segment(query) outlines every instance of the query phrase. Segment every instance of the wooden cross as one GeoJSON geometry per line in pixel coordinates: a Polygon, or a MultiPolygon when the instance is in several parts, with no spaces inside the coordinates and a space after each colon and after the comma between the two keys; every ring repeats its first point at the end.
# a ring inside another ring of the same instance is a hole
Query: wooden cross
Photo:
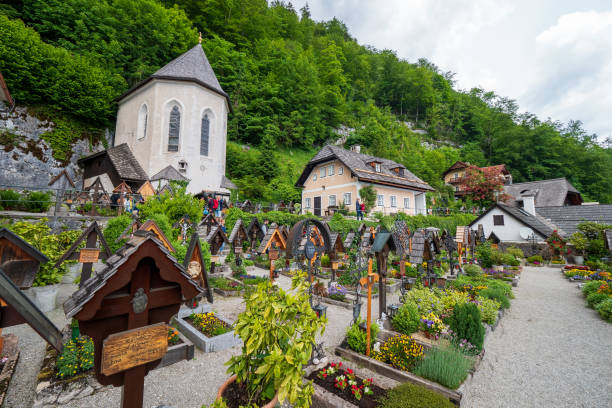
{"type": "Polygon", "coordinates": [[[369,356],[370,354],[370,350],[371,340],[370,336],[371,320],[372,294],[372,288],[379,279],[378,274],[372,272],[372,264],[373,266],[372,258],[369,258],[368,263],[368,276],[360,279],[360,284],[363,286],[367,286],[368,292],[367,315],[367,319],[366,328],[367,332],[366,343],[366,355],[369,356]]]}
{"type": "Polygon", "coordinates": [[[163,354],[160,350],[167,346],[167,328],[163,337],[159,337],[159,330],[154,323],[168,323],[172,316],[176,314],[184,300],[193,299],[202,292],[202,288],[189,278],[184,269],[147,231],[137,231],[131,241],[112,257],[114,261],[68,299],[63,306],[67,316],[78,320],[81,332],[91,337],[94,343],[96,379],[103,385],[123,386],[122,408],[135,408],[142,407],[145,375],[158,364],[163,354]],[[106,352],[105,342],[117,343],[116,337],[129,337],[135,333],[146,340],[137,345],[139,352],[126,359],[120,352],[115,357],[124,359],[123,369],[109,369],[109,356],[106,352]],[[150,342],[146,341],[148,330],[152,333],[150,342]],[[133,330],[140,329],[144,336],[133,330]]]}
{"type": "Polygon", "coordinates": [[[95,220],[81,235],[55,264],[54,267],[57,268],[66,260],[77,260],[82,264],[82,268],[79,287],[82,287],[86,281],[90,278],[93,266],[99,260],[105,260],[111,256],[111,252],[101,231],[95,220]],[[86,238],[86,247],[79,251],[78,247],[86,238]],[[100,244],[98,248],[98,240],[100,244]]]}

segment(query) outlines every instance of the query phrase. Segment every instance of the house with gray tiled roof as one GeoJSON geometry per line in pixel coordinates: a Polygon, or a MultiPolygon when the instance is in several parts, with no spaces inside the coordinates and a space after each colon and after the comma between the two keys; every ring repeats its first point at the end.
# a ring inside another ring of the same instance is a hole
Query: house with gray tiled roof
{"type": "Polygon", "coordinates": [[[579,191],[565,178],[552,179],[517,183],[504,186],[504,192],[508,195],[521,206],[523,201],[522,197],[526,195],[533,195],[535,207],[542,207],[579,205],[584,201],[579,191]]]}
{"type": "Polygon", "coordinates": [[[409,214],[427,213],[425,193],[434,189],[407,169],[404,165],[391,160],[360,153],[359,147],[347,150],[337,146],[326,145],[309,161],[296,183],[298,187],[302,188],[302,212],[311,212],[315,215],[324,215],[334,209],[344,205],[351,211],[355,211],[360,189],[367,186],[371,186],[377,191],[377,198],[375,208],[367,208],[368,212],[380,212],[387,214],[402,212],[409,214]]]}

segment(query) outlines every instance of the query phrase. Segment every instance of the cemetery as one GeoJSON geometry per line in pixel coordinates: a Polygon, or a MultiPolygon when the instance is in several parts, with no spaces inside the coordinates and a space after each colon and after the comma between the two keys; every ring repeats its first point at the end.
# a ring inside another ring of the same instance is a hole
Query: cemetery
{"type": "Polygon", "coordinates": [[[53,2],[8,2],[0,12],[0,80],[0,407],[48,408],[349,408],[612,407],[610,346],[612,338],[612,212],[609,170],[610,139],[602,143],[573,120],[566,124],[519,111],[516,102],[480,88],[459,90],[455,76],[422,57],[414,64],[392,50],[359,45],[341,21],[315,22],[306,3],[299,13],[290,2],[164,2],[145,0],[132,3],[82,0],[61,8],[53,2]]]}
{"type": "MultiPolygon", "coordinates": [[[[54,235],[45,229],[44,221],[16,222],[0,231],[3,328],[26,322],[47,342],[35,385],[34,406],[75,406],[119,387],[123,391],[113,399],[116,406],[141,407],[147,400],[147,377],[203,360],[207,375],[220,378],[202,405],[236,408],[254,401],[257,407],[270,407],[282,401],[297,407],[381,407],[396,394],[414,394],[436,407],[463,406],[487,351],[486,344],[513,305],[518,283],[531,263],[517,247],[503,249],[473,230],[458,225],[454,232],[431,227],[411,229],[401,217],[389,224],[370,221],[368,226],[338,215],[326,220],[295,215],[280,226],[275,222],[282,213],[250,214],[234,208],[223,217],[231,232],[228,237],[212,216],[198,222],[200,203],[175,186],[173,194],[162,197],[162,203],[182,202],[181,212],[155,214],[148,209],[160,203],[143,204],[140,215],[121,215],[100,224],[93,220],[86,228],[54,235]],[[33,284],[36,288],[71,286],[73,292],[62,296],[64,316],[58,327],[45,316],[51,307],[30,291],[33,284]],[[31,230],[47,231],[45,239],[54,244],[52,254],[45,243],[32,240],[31,230]],[[208,364],[205,360],[218,354],[226,357],[208,364]]],[[[588,305],[596,309],[604,320],[609,320],[610,273],[605,270],[606,259],[585,265],[562,264],[561,275],[580,285],[588,305]]],[[[3,336],[6,360],[2,369],[5,394],[17,364],[19,339],[11,333],[3,336]]],[[[545,255],[552,261],[567,256],[557,238],[545,255]]],[[[174,407],[171,393],[162,399],[174,407]]]]}

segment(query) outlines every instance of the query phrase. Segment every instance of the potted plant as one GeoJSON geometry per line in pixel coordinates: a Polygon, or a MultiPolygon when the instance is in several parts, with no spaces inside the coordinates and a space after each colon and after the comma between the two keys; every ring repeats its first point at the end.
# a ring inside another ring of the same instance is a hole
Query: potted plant
{"type": "Polygon", "coordinates": [[[576,232],[571,236],[570,241],[578,254],[573,255],[574,261],[577,265],[583,265],[584,261],[584,253],[588,245],[588,241],[586,237],[580,232],[576,232]]]}
{"type": "Polygon", "coordinates": [[[312,347],[316,339],[316,335],[324,330],[326,319],[317,317],[309,304],[308,285],[305,272],[299,271],[293,277],[291,291],[285,291],[269,282],[258,284],[257,289],[246,296],[246,310],[239,315],[234,327],[236,333],[243,341],[242,354],[233,357],[226,363],[229,367],[227,372],[233,375],[219,390],[215,407],[237,408],[241,405],[252,407],[273,407],[277,401],[283,402],[287,400],[297,408],[309,408],[314,390],[312,382],[303,382],[304,368],[311,357],[312,347]]]}

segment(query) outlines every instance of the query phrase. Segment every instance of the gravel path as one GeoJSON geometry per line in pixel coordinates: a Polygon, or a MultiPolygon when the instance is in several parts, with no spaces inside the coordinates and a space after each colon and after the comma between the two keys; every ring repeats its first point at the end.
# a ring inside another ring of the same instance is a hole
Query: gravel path
{"type": "MultiPolygon", "coordinates": [[[[155,407],[166,405],[176,408],[199,408],[214,401],[218,389],[229,376],[226,372],[227,367],[223,364],[233,355],[241,353],[239,346],[219,352],[205,353],[196,348],[194,360],[185,361],[150,372],[145,379],[144,407],[155,407]]],[[[15,375],[10,384],[4,407],[29,407],[33,404],[36,384],[36,377],[41,366],[44,355],[45,341],[26,325],[20,325],[5,331],[18,334],[21,354],[15,375]]],[[[352,318],[352,310],[332,305],[327,305],[328,323],[322,340],[329,357],[338,360],[333,354],[334,347],[340,344],[343,339],[349,323],[352,318]]],[[[72,401],[61,407],[72,408],[100,408],[120,406],[121,396],[121,388],[111,388],[88,397],[72,401]]],[[[233,321],[245,307],[242,298],[225,298],[215,294],[213,310],[233,321]]],[[[57,309],[49,314],[55,324],[60,325],[66,322],[61,310],[57,309]]],[[[281,287],[288,289],[291,285],[291,279],[281,275],[278,280],[281,287]]],[[[378,317],[378,299],[373,299],[373,318],[378,317]]],[[[398,293],[387,296],[387,303],[397,303],[398,293]]],[[[268,271],[257,268],[255,272],[248,273],[267,277],[268,271]]],[[[376,374],[363,369],[363,375],[377,378],[376,374]]],[[[366,309],[365,304],[362,308],[362,316],[365,317],[366,309]]]]}
{"type": "Polygon", "coordinates": [[[609,382],[612,377],[612,324],[603,321],[594,310],[587,307],[576,283],[569,283],[556,268],[534,268],[526,267],[523,273],[511,308],[503,317],[496,331],[490,334],[485,343],[486,355],[468,387],[462,403],[463,407],[475,408],[516,407],[612,407],[612,389],[609,382]]]}

